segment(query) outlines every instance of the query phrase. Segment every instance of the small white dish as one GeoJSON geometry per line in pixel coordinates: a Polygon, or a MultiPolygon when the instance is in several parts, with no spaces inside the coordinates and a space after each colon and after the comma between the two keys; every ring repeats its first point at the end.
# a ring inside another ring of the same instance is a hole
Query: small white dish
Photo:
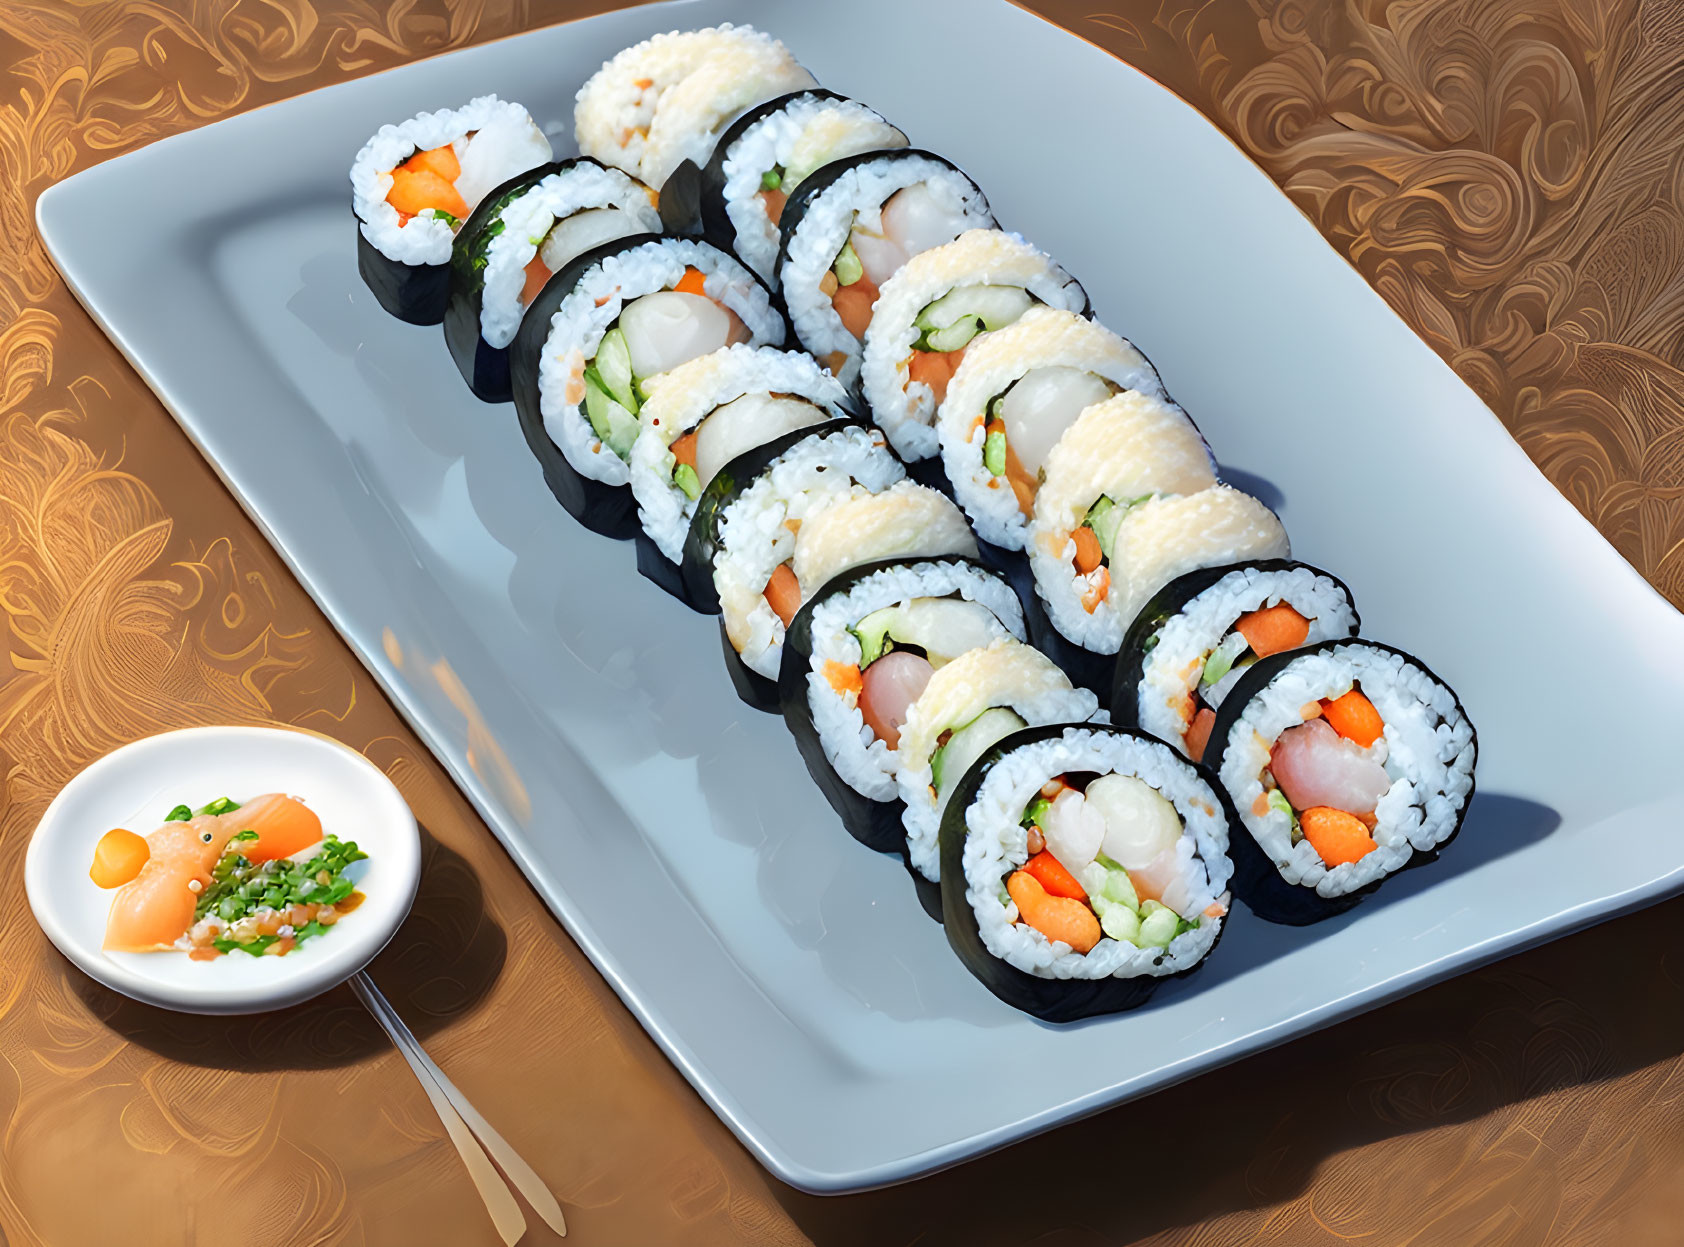
{"type": "Polygon", "coordinates": [[[56,947],[82,970],[107,986],[139,1001],[179,1011],[207,1014],[254,1013],[293,1005],[326,991],[362,969],[388,942],[411,908],[421,873],[419,835],[413,815],[391,781],[361,755],[325,738],[291,730],[250,727],[202,727],[159,734],[122,747],[81,771],[54,799],[36,829],[25,857],[25,886],[34,916],[56,947]],[[280,957],[233,953],[205,962],[177,952],[112,953],[101,947],[114,890],[100,889],[88,875],[96,844],[105,832],[118,826],[148,836],[177,804],[203,805],[225,795],[239,802],[273,790],[294,794],[319,815],[325,832],[357,843],[369,856],[348,871],[367,899],[325,934],[280,957]]]}

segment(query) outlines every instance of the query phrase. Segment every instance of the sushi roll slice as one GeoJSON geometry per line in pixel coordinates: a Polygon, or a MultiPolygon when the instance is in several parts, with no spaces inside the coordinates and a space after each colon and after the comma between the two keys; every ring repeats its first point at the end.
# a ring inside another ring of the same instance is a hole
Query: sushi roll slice
{"type": "Polygon", "coordinates": [[[591,530],[613,537],[630,537],[637,529],[629,460],[649,379],[733,343],[780,346],[787,329],[766,288],[731,255],[703,241],[636,235],[587,251],[554,275],[528,306],[509,354],[513,397],[525,438],[544,468],[546,479],[565,508],[591,530]]]}
{"type": "Polygon", "coordinates": [[[940,882],[939,831],[943,815],[961,778],[986,752],[1005,737],[1024,728],[1092,720],[1099,706],[1091,690],[1073,687],[1063,671],[1037,650],[1017,640],[1005,639],[966,653],[936,671],[905,713],[897,751],[896,786],[904,805],[903,820],[910,863],[930,882],[940,882]]]}
{"type": "Polygon", "coordinates": [[[906,475],[880,431],[849,418],[794,430],[734,458],[716,473],[698,500],[685,543],[682,567],[688,598],[702,610],[720,609],[722,643],[733,684],[745,702],[772,713],[778,709],[777,680],[785,633],[803,602],[792,565],[796,536],[807,517],[833,503],[883,491],[906,475]]]}
{"type": "Polygon", "coordinates": [[[778,688],[785,719],[809,771],[849,831],[859,842],[877,851],[904,853],[905,839],[895,773],[901,732],[908,709],[936,673],[961,655],[1005,637],[1021,641],[1026,636],[1020,601],[1008,585],[973,559],[954,555],[937,558],[897,559],[869,562],[833,579],[796,614],[785,638],[778,688]]]}
{"type": "Polygon", "coordinates": [[[699,610],[713,605],[708,594],[694,599],[685,588],[680,568],[690,524],[700,497],[719,471],[733,459],[790,432],[846,417],[845,394],[840,384],[808,355],[740,344],[696,358],[649,380],[630,457],[630,486],[639,508],[638,565],[643,574],[699,610]]]}
{"type": "Polygon", "coordinates": [[[588,250],[630,235],[658,232],[662,226],[652,190],[622,172],[584,158],[545,164],[509,180],[491,192],[457,233],[451,254],[449,299],[444,320],[445,339],[454,361],[476,396],[489,403],[511,399],[508,352],[526,309],[552,276],[588,250]]]}
{"type": "Polygon", "coordinates": [[[1089,302],[1080,284],[1046,255],[1015,234],[981,229],[967,231],[954,241],[914,256],[882,286],[864,341],[861,368],[862,391],[873,416],[904,460],[928,459],[938,451],[934,420],[954,373],[977,334],[1004,328],[1038,304],[1086,316],[1089,302]]]}
{"type": "Polygon", "coordinates": [[[1172,580],[1139,611],[1120,646],[1111,709],[1114,723],[1143,729],[1199,762],[1222,701],[1254,662],[1287,650],[1357,635],[1361,622],[1347,586],[1334,576],[1312,566],[1286,560],[1260,560],[1200,569],[1172,580]]]}
{"type": "Polygon", "coordinates": [[[994,227],[994,220],[982,191],[959,169],[939,156],[915,148],[868,153],[830,163],[806,179],[788,198],[781,215],[781,238],[777,264],[778,285],[799,342],[851,388],[858,379],[864,338],[880,288],[914,255],[952,241],[969,229],[994,227]]]}
{"type": "Polygon", "coordinates": [[[1217,711],[1205,759],[1229,795],[1245,831],[1234,834],[1235,891],[1261,918],[1296,925],[1314,922],[1348,908],[1398,870],[1432,860],[1459,829],[1473,793],[1477,745],[1475,730],[1454,692],[1417,659],[1388,645],[1355,639],[1328,641],[1261,659],[1236,683],[1217,711]]]}
{"type": "Polygon", "coordinates": [[[662,188],[661,209],[667,230],[677,233],[697,232],[731,249],[764,280],[774,282],[782,213],[787,200],[809,176],[831,162],[867,152],[907,147],[907,136],[866,105],[826,90],[805,90],[783,95],[747,111],[725,130],[703,167],[685,161],[662,188]]]}
{"type": "Polygon", "coordinates": [[[458,108],[420,114],[400,124],[381,126],[356,156],[351,171],[354,211],[358,225],[358,271],[383,308],[408,323],[437,325],[444,317],[449,295],[449,271],[454,236],[487,194],[514,176],[552,160],[552,146],[524,107],[488,94],[458,108]]]}
{"type": "MultiPolygon", "coordinates": [[[[1025,542],[1035,592],[1044,609],[1035,640],[1076,679],[1109,700],[1118,650],[1138,594],[1132,581],[1137,574],[1156,575],[1149,562],[1156,549],[1132,526],[1122,535],[1127,518],[1149,502],[1199,494],[1216,486],[1214,463],[1204,439],[1182,409],[1167,400],[1135,391],[1124,391],[1084,409],[1046,456],[1025,542]]],[[[1225,562],[1255,556],[1259,542],[1272,552],[1285,536],[1274,516],[1245,496],[1232,491],[1214,496],[1254,511],[1255,527],[1207,530],[1196,516],[1162,529],[1156,541],[1167,544],[1162,557],[1225,562]]]]}
{"type": "Polygon", "coordinates": [[[983,540],[1009,551],[1022,551],[1048,454],[1083,410],[1124,391],[1136,391],[1154,398],[1166,398],[1158,373],[1139,351],[1111,330],[1074,312],[1044,306],[1026,310],[1017,321],[976,341],[954,372],[935,420],[944,473],[983,540]]]}
{"type": "Polygon", "coordinates": [[[1230,902],[1232,816],[1225,798],[1196,767],[1145,734],[1098,726],[1054,725],[1012,733],[986,752],[958,784],[941,823],[942,910],[949,941],[969,970],[1004,1002],[1050,1022],[1062,1022],[1137,1007],[1166,979],[1202,965],[1222,933],[1230,902]]]}
{"type": "Polygon", "coordinates": [[[660,34],[619,52],[583,85],[576,96],[575,135],[580,153],[626,171],[658,191],[682,161],[705,162],[720,131],[747,108],[781,95],[818,85],[781,42],[746,25],[723,24],[706,29],[660,34]]]}

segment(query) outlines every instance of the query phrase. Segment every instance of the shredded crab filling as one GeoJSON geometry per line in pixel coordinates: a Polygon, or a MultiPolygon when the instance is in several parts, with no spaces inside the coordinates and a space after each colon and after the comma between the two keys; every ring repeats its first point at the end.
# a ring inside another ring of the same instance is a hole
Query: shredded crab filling
{"type": "Polygon", "coordinates": [[[1185,825],[1172,803],[1140,778],[1120,774],[1068,773],[1052,777],[1024,809],[1020,821],[1026,832],[1028,860],[1000,875],[1000,903],[1015,914],[1014,924],[1034,929],[1052,943],[1062,943],[1085,956],[1104,936],[1138,948],[1165,949],[1180,934],[1198,928],[1204,917],[1219,918],[1227,911],[1219,899],[1199,913],[1187,915],[1195,886],[1176,847],[1185,825]]]}

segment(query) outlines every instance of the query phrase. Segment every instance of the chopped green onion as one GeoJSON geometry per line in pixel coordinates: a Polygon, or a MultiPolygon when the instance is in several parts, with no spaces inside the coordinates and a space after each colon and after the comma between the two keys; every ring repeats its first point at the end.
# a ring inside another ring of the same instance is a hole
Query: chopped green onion
{"type": "Polygon", "coordinates": [[[1047,811],[1050,807],[1051,802],[1043,796],[1038,795],[1028,806],[1021,820],[1021,824],[1025,826],[1034,825],[1042,825],[1047,811]]]}
{"type": "Polygon", "coordinates": [[[761,189],[767,191],[774,191],[781,188],[783,179],[780,167],[775,167],[762,174],[761,189]]]}
{"type": "Polygon", "coordinates": [[[199,815],[219,816],[240,808],[240,803],[234,802],[230,798],[224,797],[213,801],[198,810],[199,815]]]}
{"type": "Polygon", "coordinates": [[[192,809],[183,803],[172,808],[164,822],[179,822],[191,820],[192,815],[192,809]]]}
{"type": "Polygon", "coordinates": [[[996,431],[988,434],[985,440],[983,457],[985,466],[992,476],[999,477],[1006,473],[1007,438],[1004,432],[996,431]]]}
{"type": "Polygon", "coordinates": [[[235,842],[248,841],[256,840],[260,838],[259,833],[252,829],[247,828],[235,833],[231,840],[235,842]]]}
{"type": "Polygon", "coordinates": [[[430,214],[433,219],[442,221],[453,229],[459,228],[462,223],[461,219],[440,208],[425,209],[421,215],[430,214]]]}
{"type": "Polygon", "coordinates": [[[687,464],[678,464],[673,473],[673,483],[678,488],[691,500],[699,498],[701,487],[698,474],[694,468],[687,464]]]}

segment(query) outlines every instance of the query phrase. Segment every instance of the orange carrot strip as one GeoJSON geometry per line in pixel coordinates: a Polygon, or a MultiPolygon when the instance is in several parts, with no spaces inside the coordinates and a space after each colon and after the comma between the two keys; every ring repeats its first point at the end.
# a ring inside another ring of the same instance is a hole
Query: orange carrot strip
{"type": "Polygon", "coordinates": [[[1109,590],[1110,580],[1108,568],[1099,567],[1096,581],[1085,590],[1081,598],[1082,605],[1087,613],[1092,614],[1104,600],[1109,590]]]}
{"type": "Polygon", "coordinates": [[[1300,813],[1300,825],[1305,837],[1327,865],[1334,866],[1357,861],[1378,847],[1361,820],[1347,812],[1323,806],[1307,808],[1300,813]]]}
{"type": "Polygon", "coordinates": [[[1342,736],[1367,749],[1383,734],[1384,723],[1377,710],[1361,691],[1354,688],[1336,700],[1322,702],[1323,712],[1329,724],[1342,736]]]}
{"type": "Polygon", "coordinates": [[[1076,529],[1073,535],[1075,546],[1074,566],[1079,574],[1086,575],[1099,567],[1103,558],[1103,553],[1096,534],[1092,528],[1084,524],[1076,529]]]}
{"type": "Polygon", "coordinates": [[[673,289],[677,292],[698,295],[704,295],[705,275],[698,268],[688,267],[683,276],[673,289]]]}
{"type": "Polygon", "coordinates": [[[789,564],[784,562],[774,569],[764,591],[767,602],[782,621],[788,627],[801,606],[801,592],[798,581],[789,564]]]}
{"type": "Polygon", "coordinates": [[[1050,895],[1036,877],[1023,870],[1012,872],[1007,881],[1008,894],[1017,907],[1022,921],[1045,936],[1049,941],[1065,943],[1078,953],[1085,954],[1097,944],[1101,936],[1100,923],[1086,903],[1069,898],[1050,895]]]}
{"type": "Polygon", "coordinates": [[[1241,616],[1235,623],[1235,627],[1260,658],[1303,646],[1308,634],[1309,621],[1289,604],[1282,602],[1241,616]]]}
{"type": "Polygon", "coordinates": [[[454,183],[460,175],[460,164],[453,147],[448,144],[440,147],[415,153],[398,167],[412,172],[425,171],[433,172],[447,181],[454,183]]]}
{"type": "Polygon", "coordinates": [[[857,696],[863,691],[863,677],[859,667],[841,663],[834,660],[827,660],[825,666],[825,678],[835,692],[840,696],[844,696],[851,691],[857,696]]]}
{"type": "Polygon", "coordinates": [[[401,168],[393,172],[393,183],[386,200],[401,214],[418,215],[427,209],[440,209],[459,219],[467,218],[468,209],[464,200],[453,184],[431,170],[412,171],[401,168]]]}
{"type": "Polygon", "coordinates": [[[1189,757],[1194,761],[1201,761],[1208,744],[1215,720],[1215,712],[1208,707],[1202,707],[1196,714],[1185,735],[1185,740],[1189,757]]]}
{"type": "Polygon", "coordinates": [[[535,254],[525,267],[525,279],[520,301],[523,306],[530,305],[553,274],[540,255],[535,254]]]}
{"type": "Polygon", "coordinates": [[[871,320],[873,308],[878,296],[878,289],[867,279],[862,277],[851,285],[839,287],[831,297],[832,303],[845,328],[856,338],[862,340],[871,320]]]}
{"type": "Polygon", "coordinates": [[[1087,893],[1078,880],[1050,852],[1042,851],[1029,858],[1023,868],[1038,880],[1049,894],[1083,901],[1087,900],[1087,893]]]}
{"type": "Polygon", "coordinates": [[[669,448],[678,464],[683,464],[695,469],[697,436],[696,430],[691,430],[675,440],[669,448]]]}

